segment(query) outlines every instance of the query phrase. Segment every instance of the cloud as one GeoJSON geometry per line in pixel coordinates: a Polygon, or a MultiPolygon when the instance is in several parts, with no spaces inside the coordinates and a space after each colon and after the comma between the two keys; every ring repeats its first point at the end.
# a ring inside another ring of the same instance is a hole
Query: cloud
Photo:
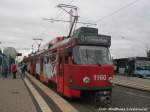
{"type": "MultiPolygon", "coordinates": [[[[31,48],[32,44],[36,45],[32,38],[36,37],[45,39],[43,43],[46,43],[56,36],[64,35],[68,35],[68,23],[55,22],[53,23],[47,21],[43,21],[42,18],[54,18],[57,16],[59,17],[56,19],[62,19],[69,20],[69,15],[55,7],[60,3],[68,3],[71,1],[73,5],[77,5],[79,8],[78,12],[79,14],[79,20],[85,22],[93,22],[107,15],[129,3],[133,1],[129,0],[113,0],[109,1],[103,0],[73,0],[75,1],[70,0],[12,0],[0,0],[0,39],[5,46],[13,46],[17,48],[31,48]],[[60,16],[57,15],[60,14],[60,16]]],[[[145,50],[148,46],[150,49],[150,39],[149,37],[150,33],[149,29],[150,25],[150,11],[148,10],[150,6],[149,2],[145,0],[139,0],[138,2],[131,6],[119,12],[112,16],[106,18],[99,22],[96,27],[99,29],[99,33],[111,35],[112,39],[111,53],[116,57],[121,57],[142,56],[146,56],[145,50]]],[[[77,27],[84,26],[78,23],[77,27]]],[[[27,52],[26,50],[21,52],[27,52]]]]}

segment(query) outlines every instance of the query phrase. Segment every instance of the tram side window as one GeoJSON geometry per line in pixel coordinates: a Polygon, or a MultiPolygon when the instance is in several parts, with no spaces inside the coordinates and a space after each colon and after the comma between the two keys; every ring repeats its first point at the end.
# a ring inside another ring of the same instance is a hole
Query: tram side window
{"type": "Polygon", "coordinates": [[[43,62],[44,60],[42,56],[40,59],[40,72],[43,73],[43,62]]]}
{"type": "Polygon", "coordinates": [[[66,51],[65,52],[64,55],[65,53],[64,61],[66,65],[68,62],[68,58],[71,57],[72,57],[72,48],[68,48],[64,50],[66,51]]]}
{"type": "Polygon", "coordinates": [[[50,58],[51,56],[49,51],[46,55],[47,64],[48,63],[50,63],[50,59],[52,58],[50,58]]]}
{"type": "Polygon", "coordinates": [[[51,57],[51,61],[54,65],[56,62],[56,52],[53,52],[51,57]]]}
{"type": "Polygon", "coordinates": [[[46,64],[47,63],[47,59],[46,56],[43,56],[43,64],[46,64]]]}
{"type": "Polygon", "coordinates": [[[49,63],[50,59],[49,55],[48,57],[47,55],[47,63],[49,63]]]}
{"type": "Polygon", "coordinates": [[[64,61],[66,65],[68,62],[68,56],[65,56],[65,61],[64,61]]]}
{"type": "Polygon", "coordinates": [[[44,63],[47,64],[49,63],[49,57],[50,56],[46,55],[44,57],[44,63]]]}
{"type": "Polygon", "coordinates": [[[73,61],[72,59],[73,63],[73,64],[77,64],[77,59],[79,62],[80,63],[81,63],[80,56],[78,52],[78,48],[74,48],[73,51],[73,61]]]}
{"type": "Polygon", "coordinates": [[[64,61],[65,64],[68,64],[68,58],[72,56],[69,56],[71,55],[65,54],[64,61]]]}
{"type": "Polygon", "coordinates": [[[59,58],[59,62],[61,65],[62,61],[62,55],[60,53],[59,58]]]}

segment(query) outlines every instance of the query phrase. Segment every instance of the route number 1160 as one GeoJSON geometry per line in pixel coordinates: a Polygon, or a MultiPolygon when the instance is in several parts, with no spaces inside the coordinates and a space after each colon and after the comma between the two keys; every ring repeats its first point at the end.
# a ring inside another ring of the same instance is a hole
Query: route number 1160
{"type": "Polygon", "coordinates": [[[94,75],[94,80],[106,80],[107,78],[107,76],[105,75],[94,75]]]}

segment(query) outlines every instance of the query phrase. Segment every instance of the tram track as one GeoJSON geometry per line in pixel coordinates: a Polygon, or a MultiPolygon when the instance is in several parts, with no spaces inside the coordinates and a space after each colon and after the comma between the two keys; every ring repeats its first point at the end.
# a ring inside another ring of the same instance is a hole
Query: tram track
{"type": "Polygon", "coordinates": [[[72,100],[68,102],[73,105],[75,108],[81,112],[98,112],[98,108],[95,107],[90,101],[91,100],[85,100],[87,101],[83,100],[79,99],[81,100],[72,100]]]}
{"type": "MultiPolygon", "coordinates": [[[[115,111],[110,109],[113,109],[117,108],[122,109],[126,109],[130,108],[137,109],[145,109],[146,111],[143,112],[148,112],[150,111],[150,99],[149,101],[150,97],[149,98],[150,94],[150,93],[145,91],[135,89],[126,87],[122,87],[122,86],[115,85],[113,89],[112,90],[112,102],[110,106],[108,107],[102,107],[96,108],[94,104],[90,101],[92,100],[75,100],[69,101],[73,106],[82,112],[86,111],[87,112],[113,112],[115,111]],[[105,111],[101,109],[106,109],[106,111],[105,111]]],[[[130,112],[142,112],[144,111],[127,111],[130,112]]],[[[117,110],[117,112],[122,112],[118,110],[117,110]]]]}

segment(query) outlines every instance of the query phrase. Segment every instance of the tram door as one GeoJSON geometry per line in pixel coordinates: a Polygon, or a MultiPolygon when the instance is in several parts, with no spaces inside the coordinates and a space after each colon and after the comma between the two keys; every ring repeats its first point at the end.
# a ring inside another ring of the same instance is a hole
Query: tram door
{"type": "Polygon", "coordinates": [[[58,91],[63,94],[64,92],[64,59],[62,53],[59,53],[58,58],[59,61],[58,66],[58,91]]]}
{"type": "Polygon", "coordinates": [[[41,57],[40,60],[40,74],[43,74],[43,57],[41,57]]]}

